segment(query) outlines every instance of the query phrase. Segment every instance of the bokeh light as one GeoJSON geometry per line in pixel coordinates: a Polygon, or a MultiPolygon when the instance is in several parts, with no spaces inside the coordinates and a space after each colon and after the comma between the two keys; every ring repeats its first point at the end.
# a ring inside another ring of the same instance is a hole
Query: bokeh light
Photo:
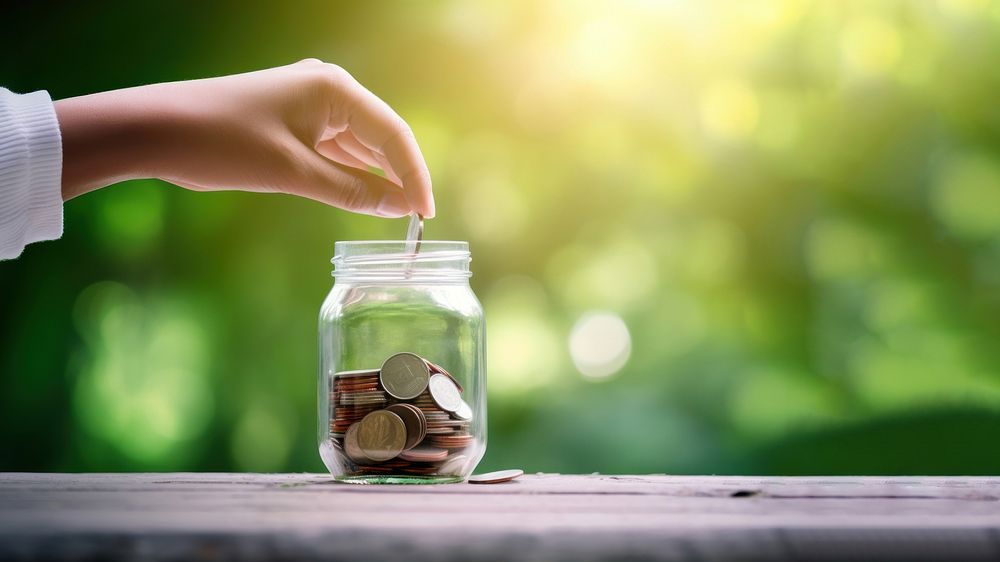
{"type": "Polygon", "coordinates": [[[208,363],[207,341],[195,315],[183,305],[159,297],[143,302],[125,285],[103,281],[86,288],[77,300],[74,315],[85,343],[75,389],[75,410],[85,430],[94,438],[104,441],[139,466],[158,466],[163,463],[179,467],[197,451],[196,445],[211,418],[213,406],[213,392],[206,378],[208,363]]]}
{"type": "Polygon", "coordinates": [[[605,378],[619,371],[626,363],[631,352],[631,337],[628,329],[621,317],[609,312],[588,312],[581,317],[574,326],[569,337],[569,349],[574,364],[581,374],[592,379],[605,378]]]}

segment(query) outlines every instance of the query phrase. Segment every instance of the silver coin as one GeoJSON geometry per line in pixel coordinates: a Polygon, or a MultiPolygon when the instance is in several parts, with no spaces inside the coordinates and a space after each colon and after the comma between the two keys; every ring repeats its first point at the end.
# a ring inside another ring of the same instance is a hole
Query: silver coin
{"type": "Polygon", "coordinates": [[[386,392],[397,399],[406,400],[414,398],[421,394],[427,387],[430,376],[429,368],[422,358],[412,353],[404,352],[389,357],[383,364],[380,370],[380,380],[386,392]]]}
{"type": "Polygon", "coordinates": [[[509,470],[504,470],[481,474],[477,475],[473,475],[468,478],[468,483],[483,484],[489,484],[505,482],[512,480],[523,475],[525,473],[520,469],[507,469],[509,470]]]}
{"type": "Polygon", "coordinates": [[[424,446],[402,452],[399,456],[401,459],[413,462],[435,462],[445,460],[448,454],[448,450],[424,446]]]}
{"type": "Polygon", "coordinates": [[[446,459],[439,468],[439,473],[445,475],[461,476],[467,462],[466,456],[458,454],[460,455],[454,455],[446,459]]]}
{"type": "Polygon", "coordinates": [[[430,393],[435,402],[440,408],[449,412],[454,412],[462,405],[462,399],[458,389],[448,376],[440,374],[434,374],[430,379],[428,384],[430,393]]]}
{"type": "Polygon", "coordinates": [[[471,420],[473,416],[472,410],[468,403],[462,400],[460,405],[453,413],[453,415],[461,420],[466,421],[471,420]]]}
{"type": "Polygon", "coordinates": [[[406,238],[407,242],[422,242],[424,226],[424,221],[422,216],[417,213],[411,213],[406,238]]]}

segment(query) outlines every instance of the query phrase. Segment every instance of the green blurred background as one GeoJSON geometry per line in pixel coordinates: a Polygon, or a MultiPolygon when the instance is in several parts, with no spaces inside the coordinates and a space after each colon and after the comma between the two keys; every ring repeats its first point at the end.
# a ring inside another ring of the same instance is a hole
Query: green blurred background
{"type": "MultiPolygon", "coordinates": [[[[16,91],[47,89],[57,98],[153,82],[235,73],[315,57],[338,63],[399,111],[413,126],[433,173],[439,216],[427,225],[428,238],[470,240],[476,289],[489,322],[489,451],[480,469],[523,467],[526,471],[785,474],[1000,473],[1000,123],[1000,5],[984,1],[725,2],[629,0],[614,3],[570,0],[456,2],[190,2],[23,3],[5,7],[0,24],[0,83],[16,91]]],[[[406,222],[357,216],[292,197],[233,193],[197,194],[150,179],[118,185],[67,203],[63,240],[30,246],[19,260],[0,264],[0,470],[154,470],[321,471],[315,437],[316,317],[327,290],[334,240],[399,239],[406,222]]]]}

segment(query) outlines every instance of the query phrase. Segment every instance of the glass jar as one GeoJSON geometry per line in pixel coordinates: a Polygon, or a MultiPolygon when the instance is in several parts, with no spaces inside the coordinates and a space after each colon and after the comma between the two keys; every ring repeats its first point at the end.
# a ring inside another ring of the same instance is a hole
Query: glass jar
{"type": "Polygon", "coordinates": [[[319,450],[324,463],[336,480],[359,483],[440,483],[461,481],[469,476],[483,456],[486,446],[485,325],[482,307],[469,285],[471,256],[466,242],[430,241],[419,242],[357,241],[335,243],[334,273],[335,282],[322,307],[319,320],[319,450]]]}

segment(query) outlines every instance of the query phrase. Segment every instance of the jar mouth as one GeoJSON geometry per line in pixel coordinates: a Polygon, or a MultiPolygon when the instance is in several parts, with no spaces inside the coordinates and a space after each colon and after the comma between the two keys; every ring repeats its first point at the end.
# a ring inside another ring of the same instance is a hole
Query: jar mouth
{"type": "Polygon", "coordinates": [[[441,241],[437,240],[416,242],[408,241],[372,240],[368,241],[339,241],[335,243],[335,252],[331,262],[334,266],[333,277],[347,281],[398,281],[455,282],[465,280],[472,276],[469,266],[471,255],[466,241],[441,241]]]}

